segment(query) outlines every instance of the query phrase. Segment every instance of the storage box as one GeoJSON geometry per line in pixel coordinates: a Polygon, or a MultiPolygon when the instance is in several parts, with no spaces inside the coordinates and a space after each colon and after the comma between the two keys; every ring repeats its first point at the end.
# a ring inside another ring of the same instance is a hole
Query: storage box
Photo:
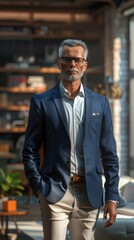
{"type": "Polygon", "coordinates": [[[17,207],[17,201],[15,200],[6,200],[8,201],[3,201],[3,210],[6,211],[16,211],[17,207]]]}

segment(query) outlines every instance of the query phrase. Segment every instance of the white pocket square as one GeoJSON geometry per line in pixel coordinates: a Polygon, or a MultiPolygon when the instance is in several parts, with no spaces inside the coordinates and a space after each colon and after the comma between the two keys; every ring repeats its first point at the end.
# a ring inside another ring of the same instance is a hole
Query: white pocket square
{"type": "Polygon", "coordinates": [[[101,113],[96,112],[98,113],[93,112],[92,115],[93,116],[97,116],[101,113]]]}

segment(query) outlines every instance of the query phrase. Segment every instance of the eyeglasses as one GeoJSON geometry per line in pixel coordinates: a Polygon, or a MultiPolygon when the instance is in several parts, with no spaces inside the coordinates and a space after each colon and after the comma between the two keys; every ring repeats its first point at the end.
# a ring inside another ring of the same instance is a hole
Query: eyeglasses
{"type": "Polygon", "coordinates": [[[86,60],[82,58],[79,58],[75,57],[77,58],[73,57],[75,58],[67,57],[60,57],[62,58],[58,58],[62,61],[63,64],[71,64],[72,61],[74,61],[76,65],[80,66],[84,65],[83,64],[86,60]]]}

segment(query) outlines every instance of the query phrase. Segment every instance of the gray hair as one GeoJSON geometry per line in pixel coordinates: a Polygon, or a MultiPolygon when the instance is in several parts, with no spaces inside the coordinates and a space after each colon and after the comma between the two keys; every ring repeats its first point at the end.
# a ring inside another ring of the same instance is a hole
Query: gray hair
{"type": "Polygon", "coordinates": [[[62,52],[65,45],[66,46],[72,47],[81,46],[83,48],[85,53],[84,53],[86,61],[88,57],[88,49],[87,45],[84,41],[75,39],[67,39],[63,41],[62,41],[59,47],[58,52],[58,57],[60,58],[62,56],[62,52]]]}

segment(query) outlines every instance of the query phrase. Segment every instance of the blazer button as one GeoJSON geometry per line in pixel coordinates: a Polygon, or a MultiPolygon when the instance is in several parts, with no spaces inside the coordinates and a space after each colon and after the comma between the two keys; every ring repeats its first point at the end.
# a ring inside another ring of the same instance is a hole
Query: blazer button
{"type": "Polygon", "coordinates": [[[70,161],[67,161],[67,164],[70,164],[70,161]]]}

